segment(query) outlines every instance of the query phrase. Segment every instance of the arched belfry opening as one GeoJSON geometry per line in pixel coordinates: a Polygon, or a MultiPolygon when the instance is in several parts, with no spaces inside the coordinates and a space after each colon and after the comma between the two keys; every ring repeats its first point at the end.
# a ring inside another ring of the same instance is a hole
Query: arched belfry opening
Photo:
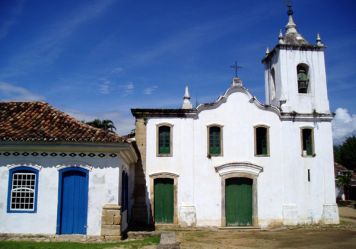
{"type": "Polygon", "coordinates": [[[297,65],[297,69],[298,85],[298,93],[308,93],[309,83],[309,66],[303,63],[297,65]]]}

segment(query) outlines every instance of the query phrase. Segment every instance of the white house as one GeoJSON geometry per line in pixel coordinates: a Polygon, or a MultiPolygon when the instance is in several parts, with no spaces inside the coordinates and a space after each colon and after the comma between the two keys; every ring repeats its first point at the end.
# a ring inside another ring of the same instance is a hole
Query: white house
{"type": "Polygon", "coordinates": [[[43,102],[1,102],[0,107],[0,233],[43,234],[51,235],[58,234],[81,234],[95,236],[102,236],[106,239],[119,239],[121,232],[127,229],[129,213],[132,203],[134,169],[137,157],[132,145],[126,142],[118,135],[84,124],[43,102]]]}
{"type": "Polygon", "coordinates": [[[136,119],[136,141],[141,154],[147,189],[147,220],[165,224],[175,224],[183,226],[250,226],[263,227],[279,225],[289,225],[323,223],[334,224],[339,222],[337,206],[335,202],[335,191],[333,161],[333,147],[331,123],[333,116],[329,108],[324,56],[324,47],[318,34],[316,44],[308,43],[297,30],[293,18],[293,12],[291,7],[288,12],[289,18],[284,35],[280,33],[277,45],[264,56],[266,104],[260,103],[245,87],[241,79],[235,77],[224,95],[219,97],[216,102],[192,107],[187,87],[182,107],[178,109],[131,109],[136,119]]]}

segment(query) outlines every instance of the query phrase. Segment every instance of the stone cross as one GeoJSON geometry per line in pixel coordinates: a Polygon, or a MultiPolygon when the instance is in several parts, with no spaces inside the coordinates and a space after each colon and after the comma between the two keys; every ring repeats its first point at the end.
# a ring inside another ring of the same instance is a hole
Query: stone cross
{"type": "Polygon", "coordinates": [[[233,65],[229,66],[234,69],[235,73],[235,77],[237,78],[239,76],[237,74],[238,70],[242,68],[240,65],[239,67],[236,60],[235,63],[233,65]]]}

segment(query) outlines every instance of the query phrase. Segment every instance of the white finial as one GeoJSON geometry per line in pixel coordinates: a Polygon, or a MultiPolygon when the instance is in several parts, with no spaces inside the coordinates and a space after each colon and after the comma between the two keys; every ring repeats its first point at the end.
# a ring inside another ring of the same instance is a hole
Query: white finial
{"type": "Polygon", "coordinates": [[[316,43],[317,41],[316,45],[320,47],[323,47],[324,45],[321,40],[320,34],[318,32],[317,34],[316,43]]]}
{"type": "Polygon", "coordinates": [[[286,26],[286,34],[294,33],[298,33],[296,29],[296,25],[293,19],[293,12],[291,4],[289,4],[288,7],[288,22],[286,26]]]}
{"type": "Polygon", "coordinates": [[[280,29],[279,36],[278,35],[279,44],[283,44],[284,43],[283,32],[282,34],[282,29],[280,29]]]}
{"type": "Polygon", "coordinates": [[[234,87],[238,87],[236,86],[242,87],[243,85],[243,84],[242,80],[238,77],[234,77],[233,79],[232,86],[234,87]]]}
{"type": "Polygon", "coordinates": [[[270,52],[270,51],[268,47],[266,49],[266,57],[270,52]]]}
{"type": "Polygon", "coordinates": [[[192,109],[192,105],[190,101],[190,98],[188,86],[186,86],[185,89],[185,93],[183,99],[182,109],[192,109]]]}

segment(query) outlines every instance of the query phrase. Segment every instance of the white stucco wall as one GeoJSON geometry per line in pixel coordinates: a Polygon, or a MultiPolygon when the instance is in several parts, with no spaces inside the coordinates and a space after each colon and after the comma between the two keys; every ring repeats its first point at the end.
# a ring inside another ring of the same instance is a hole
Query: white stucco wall
{"type": "MultiPolygon", "coordinates": [[[[53,157],[49,155],[45,157],[41,156],[4,156],[3,153],[0,158],[0,233],[20,233],[43,234],[56,234],[58,201],[58,190],[59,170],[58,165],[61,164],[68,166],[77,165],[89,165],[89,182],[88,205],[87,230],[87,235],[100,235],[101,219],[101,214],[103,205],[109,203],[120,204],[121,186],[120,178],[122,167],[129,167],[118,157],[110,157],[108,153],[103,157],[78,157],[80,156],[72,157],[68,156],[64,157],[58,156],[53,157]],[[35,164],[40,166],[38,186],[37,213],[7,213],[8,184],[9,180],[9,166],[14,164],[22,165],[27,164],[35,164]]],[[[124,221],[123,226],[128,226],[124,221]]]]}
{"type": "Polygon", "coordinates": [[[147,145],[146,174],[147,189],[150,189],[150,175],[165,172],[178,174],[177,197],[178,223],[202,226],[220,226],[222,221],[222,196],[221,177],[214,167],[221,165],[236,162],[249,162],[262,167],[263,171],[257,178],[257,224],[262,227],[278,224],[300,224],[321,222],[326,211],[330,217],[330,211],[334,223],[338,223],[337,210],[335,203],[335,195],[332,144],[331,126],[330,122],[298,121],[281,121],[278,115],[271,111],[261,109],[250,101],[251,96],[243,92],[233,92],[224,103],[217,107],[201,111],[196,118],[148,118],[147,123],[147,145]],[[158,157],[156,150],[157,135],[156,126],[163,123],[168,123],[172,125],[173,138],[172,157],[158,157]],[[223,126],[223,156],[207,158],[207,125],[218,124],[223,126]],[[259,124],[269,126],[269,135],[270,157],[259,157],[254,155],[254,127],[259,124]],[[305,126],[314,128],[315,157],[302,157],[300,128],[305,126]],[[192,217],[190,213],[195,210],[196,221],[184,220],[192,217]],[[311,180],[309,183],[307,176],[308,168],[311,174],[311,180]]]}

